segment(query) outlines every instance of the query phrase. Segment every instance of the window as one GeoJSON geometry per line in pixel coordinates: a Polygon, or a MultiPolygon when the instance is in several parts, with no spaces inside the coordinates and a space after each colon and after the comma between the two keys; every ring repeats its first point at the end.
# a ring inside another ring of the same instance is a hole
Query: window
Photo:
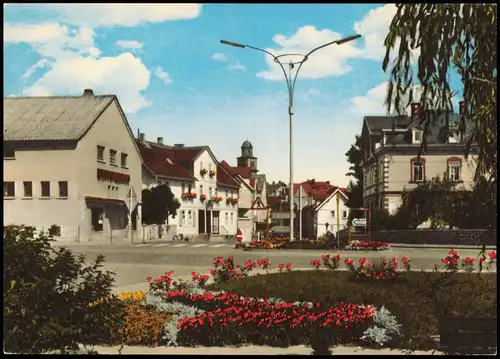
{"type": "Polygon", "coordinates": [[[228,219],[229,215],[228,217],[228,212],[226,212],[225,215],[225,225],[228,225],[229,221],[229,217],[228,219]]]}
{"type": "Polygon", "coordinates": [[[50,197],[50,182],[48,181],[41,181],[41,197],[50,197]]]}
{"type": "Polygon", "coordinates": [[[104,153],[105,147],[97,145],[97,161],[104,162],[104,153]]]}
{"type": "Polygon", "coordinates": [[[213,196],[213,192],[211,186],[209,189],[209,197],[211,198],[213,196]]]}
{"type": "Polygon", "coordinates": [[[225,194],[226,198],[229,198],[229,192],[226,188],[225,194]]]}
{"type": "Polygon", "coordinates": [[[421,142],[422,132],[421,130],[415,129],[413,131],[413,143],[419,143],[421,142]]]}
{"type": "Polygon", "coordinates": [[[15,197],[15,182],[3,182],[4,193],[4,197],[15,197]]]}
{"type": "Polygon", "coordinates": [[[122,167],[126,168],[127,166],[127,159],[128,155],[125,153],[121,153],[121,167],[122,167]]]}
{"type": "Polygon", "coordinates": [[[448,167],[449,179],[456,182],[461,180],[461,161],[457,160],[450,160],[452,161],[448,161],[448,167]]]}
{"type": "Polygon", "coordinates": [[[203,168],[203,162],[200,162],[200,172],[203,168]]]}
{"type": "Polygon", "coordinates": [[[180,220],[181,220],[180,226],[185,226],[186,224],[186,214],[184,210],[182,211],[181,212],[180,220]]]}
{"type": "Polygon", "coordinates": [[[181,193],[185,193],[185,185],[183,182],[181,185],[181,193]]]}
{"type": "Polygon", "coordinates": [[[187,225],[190,226],[194,225],[193,224],[192,211],[190,210],[189,209],[188,214],[187,225]]]}
{"type": "Polygon", "coordinates": [[[203,195],[203,185],[200,185],[200,189],[199,191],[200,193],[199,192],[200,196],[203,195]]]}
{"type": "Polygon", "coordinates": [[[109,153],[110,157],[109,161],[111,165],[116,165],[116,157],[117,151],[112,149],[110,149],[109,153]]]}
{"type": "Polygon", "coordinates": [[[343,219],[347,218],[347,211],[343,210],[345,211],[342,211],[342,217],[343,219]]]}
{"type": "Polygon", "coordinates": [[[218,188],[215,188],[214,190],[215,196],[218,196],[218,188]]]}
{"type": "Polygon", "coordinates": [[[15,157],[15,151],[13,147],[9,145],[6,145],[4,141],[3,150],[3,158],[6,159],[14,159],[15,157]]]}
{"type": "Polygon", "coordinates": [[[211,163],[209,163],[208,168],[209,168],[209,172],[210,172],[212,167],[211,163]]]}
{"type": "Polygon", "coordinates": [[[424,172],[425,170],[425,161],[421,159],[417,160],[418,159],[415,159],[411,161],[411,170],[412,182],[421,182],[424,180],[425,176],[424,172]]]}
{"type": "Polygon", "coordinates": [[[59,198],[67,198],[68,196],[68,182],[66,181],[59,181],[59,198]]]}
{"type": "Polygon", "coordinates": [[[188,193],[191,193],[192,189],[192,187],[190,183],[188,186],[188,193]]]}
{"type": "Polygon", "coordinates": [[[230,215],[230,223],[232,226],[234,219],[234,215],[232,212],[230,215]]]}
{"type": "Polygon", "coordinates": [[[32,182],[23,182],[24,192],[24,197],[28,198],[33,196],[32,186],[32,182]]]}
{"type": "Polygon", "coordinates": [[[333,217],[335,217],[335,212],[333,209],[331,212],[331,217],[335,218],[333,217]]]}

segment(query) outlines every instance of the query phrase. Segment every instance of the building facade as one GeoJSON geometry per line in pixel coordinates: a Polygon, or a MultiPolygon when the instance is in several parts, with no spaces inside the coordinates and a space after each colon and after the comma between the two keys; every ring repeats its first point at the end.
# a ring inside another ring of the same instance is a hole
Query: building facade
{"type": "Polygon", "coordinates": [[[143,172],[143,188],[149,188],[163,184],[167,184],[180,204],[176,217],[170,216],[165,224],[168,232],[193,238],[202,237],[208,234],[219,236],[235,235],[237,231],[237,221],[239,202],[239,184],[219,163],[208,146],[185,146],[181,144],[170,146],[164,145],[161,137],[155,142],[146,141],[144,134],[140,133],[137,142],[144,159],[143,172]]]}
{"type": "Polygon", "coordinates": [[[459,115],[440,111],[431,113],[437,119],[431,123],[430,133],[427,137],[427,150],[419,155],[423,137],[423,130],[420,126],[420,104],[412,104],[412,112],[411,117],[404,116],[394,117],[382,117],[370,116],[364,118],[362,133],[362,148],[364,155],[362,166],[364,179],[363,195],[365,207],[374,208],[384,208],[393,214],[401,204],[401,195],[404,190],[410,190],[417,187],[420,183],[438,176],[442,178],[445,176],[465,188],[472,187],[475,168],[476,153],[473,145],[470,156],[466,159],[463,154],[466,142],[456,134],[455,130],[460,120],[459,115]],[[447,120],[449,124],[447,129],[445,125],[447,120]]]}
{"type": "Polygon", "coordinates": [[[126,118],[115,95],[95,96],[91,90],[85,90],[83,96],[65,97],[9,97],[4,99],[4,224],[20,224],[31,225],[47,231],[52,226],[57,229],[55,239],[73,241],[116,241],[131,240],[133,233],[140,231],[141,175],[141,156],[126,118]]]}

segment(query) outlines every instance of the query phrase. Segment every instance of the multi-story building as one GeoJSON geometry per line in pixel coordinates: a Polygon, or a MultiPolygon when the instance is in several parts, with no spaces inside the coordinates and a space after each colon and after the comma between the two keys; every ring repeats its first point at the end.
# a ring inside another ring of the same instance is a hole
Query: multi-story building
{"type": "MultiPolygon", "coordinates": [[[[340,226],[339,230],[346,228],[348,224],[349,209],[346,204],[347,200],[347,189],[331,185],[329,181],[323,182],[313,179],[300,183],[294,184],[294,200],[293,198],[295,212],[294,219],[294,228],[296,233],[299,233],[300,223],[298,212],[302,212],[302,238],[316,238],[323,235],[328,231],[335,233],[337,232],[338,222],[340,222],[340,226]],[[339,208],[337,208],[337,197],[339,200],[339,208]]],[[[288,188],[282,188],[279,193],[275,191],[273,196],[268,196],[268,203],[273,206],[271,215],[273,232],[288,234],[290,223],[289,204],[288,200],[289,192],[288,188]]]]}
{"type": "MultiPolygon", "coordinates": [[[[442,111],[434,111],[429,115],[434,116],[435,120],[431,122],[430,133],[427,137],[427,148],[419,157],[419,151],[422,144],[423,130],[420,126],[421,109],[419,104],[411,104],[411,116],[368,116],[364,118],[361,137],[364,156],[362,164],[364,180],[363,194],[365,207],[374,208],[385,208],[391,213],[395,212],[401,203],[401,195],[404,190],[411,190],[424,181],[429,180],[437,176],[445,176],[468,189],[472,184],[475,167],[476,151],[473,145],[470,156],[466,159],[463,154],[465,142],[455,131],[459,123],[460,115],[442,111]]],[[[463,104],[461,102],[461,113],[463,104]]]]}
{"type": "Polygon", "coordinates": [[[163,145],[163,137],[158,137],[157,142],[146,141],[144,134],[140,133],[137,142],[144,160],[142,179],[144,188],[150,188],[162,184],[168,184],[181,206],[177,211],[177,215],[168,217],[169,231],[191,237],[196,237],[209,233],[215,235],[235,235],[237,231],[239,197],[238,196],[240,185],[219,163],[208,146],[187,147],[182,144],[176,144],[172,146],[163,145]]]}
{"type": "Polygon", "coordinates": [[[4,164],[4,224],[24,224],[47,230],[54,225],[56,237],[61,240],[98,241],[117,241],[132,237],[132,230],[140,230],[141,174],[141,156],[126,118],[115,95],[94,96],[92,90],[85,90],[83,96],[31,97],[4,97],[4,137],[3,142],[4,164]]]}
{"type": "Polygon", "coordinates": [[[239,220],[245,224],[247,220],[251,220],[253,231],[264,232],[267,228],[267,196],[267,186],[265,174],[258,174],[257,158],[253,154],[253,145],[247,140],[241,145],[241,156],[237,158],[237,162],[238,166],[230,166],[225,160],[220,163],[240,184],[239,220]],[[252,210],[252,204],[256,209],[260,203],[259,209],[252,210]]]}

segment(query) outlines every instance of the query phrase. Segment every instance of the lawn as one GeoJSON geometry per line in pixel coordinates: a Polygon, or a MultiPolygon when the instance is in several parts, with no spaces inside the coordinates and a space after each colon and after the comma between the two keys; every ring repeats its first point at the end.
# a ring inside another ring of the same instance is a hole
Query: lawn
{"type": "Polygon", "coordinates": [[[435,348],[435,344],[429,336],[438,334],[439,317],[448,315],[461,316],[496,317],[497,296],[496,283],[496,274],[491,273],[471,274],[457,273],[401,272],[399,280],[365,281],[353,279],[353,273],[345,271],[293,271],[289,272],[253,276],[211,285],[209,290],[223,290],[244,296],[265,297],[277,297],[289,302],[302,301],[319,302],[323,308],[328,308],[340,302],[372,304],[378,307],[384,306],[395,315],[398,321],[402,325],[403,337],[400,344],[402,348],[426,350],[435,348]]]}

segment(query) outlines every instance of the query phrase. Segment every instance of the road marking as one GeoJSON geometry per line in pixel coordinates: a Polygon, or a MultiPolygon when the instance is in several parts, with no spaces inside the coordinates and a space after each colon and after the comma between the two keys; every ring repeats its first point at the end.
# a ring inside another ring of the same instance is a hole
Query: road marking
{"type": "Polygon", "coordinates": [[[194,248],[200,247],[207,246],[207,244],[197,244],[192,246],[194,248]]]}
{"type": "Polygon", "coordinates": [[[154,245],[154,247],[159,247],[170,246],[170,244],[156,244],[158,245],[154,245]]]}
{"type": "Polygon", "coordinates": [[[138,245],[135,245],[136,247],[140,247],[151,246],[151,244],[142,244],[138,245]]]}
{"type": "Polygon", "coordinates": [[[209,246],[212,248],[216,248],[220,247],[227,246],[226,244],[217,244],[219,245],[215,245],[209,246]]]}
{"type": "Polygon", "coordinates": [[[175,244],[177,245],[173,245],[173,247],[183,247],[187,245],[188,244],[175,244]]]}

